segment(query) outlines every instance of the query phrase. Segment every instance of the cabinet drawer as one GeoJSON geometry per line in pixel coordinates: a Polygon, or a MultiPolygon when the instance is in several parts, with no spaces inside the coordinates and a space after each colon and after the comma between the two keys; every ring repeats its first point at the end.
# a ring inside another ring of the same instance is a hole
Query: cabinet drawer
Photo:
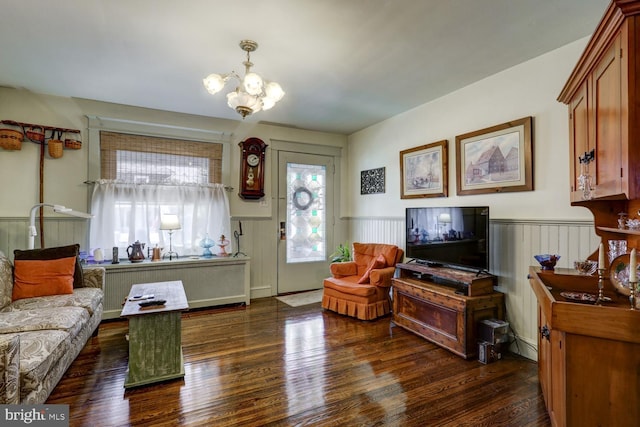
{"type": "Polygon", "coordinates": [[[425,333],[431,332],[435,334],[439,334],[449,339],[457,341],[458,313],[456,310],[415,298],[399,291],[396,296],[398,303],[398,315],[414,323],[422,328],[426,329],[425,333]]]}

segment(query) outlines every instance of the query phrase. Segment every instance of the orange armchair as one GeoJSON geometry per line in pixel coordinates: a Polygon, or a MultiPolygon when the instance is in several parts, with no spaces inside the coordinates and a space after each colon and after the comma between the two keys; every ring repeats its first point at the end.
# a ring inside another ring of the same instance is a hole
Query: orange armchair
{"type": "Polygon", "coordinates": [[[322,308],[363,320],[372,320],[390,313],[391,307],[389,292],[390,292],[391,280],[395,272],[395,265],[403,259],[404,251],[395,245],[353,243],[353,262],[331,263],[330,268],[332,277],[325,279],[322,302],[322,308]]]}

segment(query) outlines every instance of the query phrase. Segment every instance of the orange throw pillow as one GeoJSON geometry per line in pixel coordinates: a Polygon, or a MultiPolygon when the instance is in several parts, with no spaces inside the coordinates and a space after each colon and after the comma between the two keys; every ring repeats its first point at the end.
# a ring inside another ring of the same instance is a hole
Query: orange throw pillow
{"type": "Polygon", "coordinates": [[[78,255],[80,246],[78,243],[71,245],[47,248],[24,250],[14,250],[14,261],[21,260],[50,260],[76,256],[76,264],[74,276],[74,288],[83,287],[83,273],[78,255]]]}
{"type": "Polygon", "coordinates": [[[14,284],[12,298],[14,301],[19,299],[32,297],[63,294],[71,294],[73,291],[73,286],[76,257],[69,257],[50,260],[15,260],[14,273],[14,284]]]}
{"type": "Polygon", "coordinates": [[[369,283],[370,274],[373,269],[378,269],[386,267],[386,261],[383,255],[381,254],[371,261],[368,266],[367,269],[363,275],[358,281],[359,284],[369,283]]]}

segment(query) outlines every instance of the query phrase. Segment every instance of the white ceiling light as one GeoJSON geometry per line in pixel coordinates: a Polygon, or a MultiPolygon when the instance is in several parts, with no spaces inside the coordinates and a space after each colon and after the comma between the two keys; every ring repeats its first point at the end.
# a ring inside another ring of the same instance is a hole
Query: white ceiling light
{"type": "Polygon", "coordinates": [[[256,73],[250,72],[250,69],[253,65],[250,60],[250,53],[256,50],[258,45],[255,41],[249,40],[242,40],[239,45],[243,50],[247,52],[247,59],[242,63],[245,67],[245,75],[243,79],[233,71],[227,74],[211,74],[202,80],[209,93],[214,94],[222,90],[228,80],[233,77],[239,81],[239,84],[234,91],[227,94],[227,99],[229,107],[237,111],[244,119],[246,116],[261,110],[267,110],[271,108],[283,97],[285,93],[278,83],[266,81],[256,73]]]}

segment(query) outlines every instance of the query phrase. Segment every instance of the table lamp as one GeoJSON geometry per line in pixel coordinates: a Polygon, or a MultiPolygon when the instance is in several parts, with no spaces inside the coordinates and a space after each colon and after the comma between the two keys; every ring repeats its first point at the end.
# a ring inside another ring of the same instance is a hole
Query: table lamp
{"type": "Polygon", "coordinates": [[[177,252],[172,250],[172,235],[174,231],[181,229],[181,225],[177,215],[173,214],[166,214],[161,216],[161,221],[160,230],[167,230],[169,233],[170,243],[169,252],[165,253],[162,258],[169,256],[169,260],[172,260],[174,254],[177,260],[178,256],[177,252]]]}
{"type": "Polygon", "coordinates": [[[447,234],[447,224],[451,223],[451,215],[448,213],[441,213],[438,217],[438,224],[442,226],[443,228],[442,232],[443,236],[447,234]]]}

